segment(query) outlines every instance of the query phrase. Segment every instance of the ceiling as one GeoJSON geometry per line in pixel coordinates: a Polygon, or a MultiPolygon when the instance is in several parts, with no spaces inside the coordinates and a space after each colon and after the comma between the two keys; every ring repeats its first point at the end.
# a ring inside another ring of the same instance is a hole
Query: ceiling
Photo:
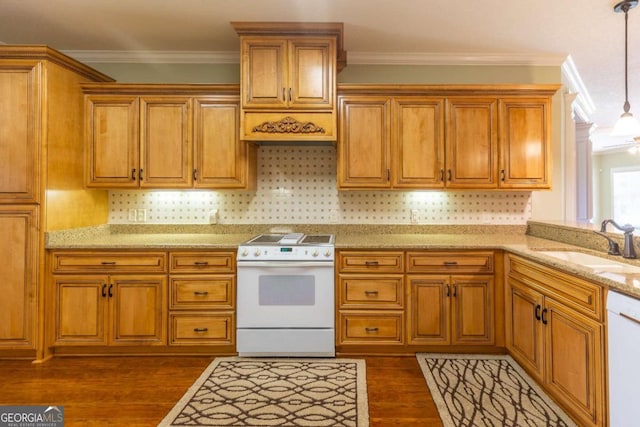
{"type": "MultiPolygon", "coordinates": [[[[593,102],[593,111],[588,113],[588,120],[596,124],[600,133],[607,133],[621,112],[624,99],[624,15],[612,12],[617,0],[553,0],[517,1],[489,0],[460,2],[447,0],[129,0],[125,2],[109,0],[0,0],[0,42],[11,44],[45,44],[71,54],[81,51],[152,51],[237,53],[239,40],[229,21],[308,21],[343,22],[345,46],[349,58],[377,57],[379,61],[415,60],[460,63],[523,64],[560,65],[569,54],[584,85],[583,94],[593,102]]],[[[629,12],[629,98],[632,113],[640,117],[640,7],[629,12]]]]}

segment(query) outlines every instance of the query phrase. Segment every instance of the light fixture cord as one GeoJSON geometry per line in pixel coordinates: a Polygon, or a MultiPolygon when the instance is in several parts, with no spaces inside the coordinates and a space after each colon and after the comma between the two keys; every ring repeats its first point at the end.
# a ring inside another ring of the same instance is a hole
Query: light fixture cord
{"type": "Polygon", "coordinates": [[[622,7],[625,15],[625,101],[623,109],[625,113],[628,113],[630,109],[630,105],[628,99],[628,39],[628,18],[629,4],[625,3],[622,7]]]}

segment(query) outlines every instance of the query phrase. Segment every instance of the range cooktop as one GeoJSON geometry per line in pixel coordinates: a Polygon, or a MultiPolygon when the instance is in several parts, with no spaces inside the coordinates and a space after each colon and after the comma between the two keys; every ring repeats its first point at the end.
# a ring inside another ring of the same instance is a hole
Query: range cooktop
{"type": "Polygon", "coordinates": [[[288,233],[286,234],[263,234],[256,236],[245,242],[241,245],[250,246],[273,245],[295,246],[310,245],[320,246],[327,245],[333,245],[335,237],[330,234],[322,234],[306,235],[302,233],[288,233]]]}

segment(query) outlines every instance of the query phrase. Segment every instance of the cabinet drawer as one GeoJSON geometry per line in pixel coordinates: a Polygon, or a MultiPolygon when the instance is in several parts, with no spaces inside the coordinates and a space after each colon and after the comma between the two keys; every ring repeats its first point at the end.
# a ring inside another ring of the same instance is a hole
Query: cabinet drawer
{"type": "Polygon", "coordinates": [[[339,280],[339,288],[340,304],[341,308],[381,308],[400,309],[404,308],[403,275],[340,275],[339,280]]]}
{"type": "Polygon", "coordinates": [[[403,258],[403,252],[361,252],[350,251],[339,253],[339,268],[340,272],[356,272],[360,273],[367,272],[394,273],[401,273],[404,271],[403,258]]]}
{"type": "Polygon", "coordinates": [[[177,313],[170,314],[170,328],[169,345],[233,345],[235,341],[235,329],[234,314],[230,312],[225,313],[191,313],[187,314],[177,313]]]}
{"type": "Polygon", "coordinates": [[[492,273],[494,270],[494,256],[493,252],[407,252],[407,272],[412,273],[492,273]]]}
{"type": "Polygon", "coordinates": [[[60,273],[93,272],[98,271],[104,273],[119,272],[143,272],[166,273],[166,253],[162,252],[87,252],[61,253],[57,252],[53,254],[53,273],[60,273]]]}
{"type": "Polygon", "coordinates": [[[604,313],[604,292],[602,286],[539,264],[513,256],[509,256],[508,267],[510,276],[534,288],[548,296],[598,320],[603,321],[604,313]]]}
{"type": "Polygon", "coordinates": [[[231,275],[201,276],[194,275],[178,276],[170,276],[170,309],[202,309],[206,308],[233,309],[234,305],[235,276],[231,275]]]}
{"type": "Polygon", "coordinates": [[[404,312],[382,311],[375,312],[340,312],[340,344],[403,344],[403,336],[404,312]]]}
{"type": "Polygon", "coordinates": [[[235,254],[231,252],[170,252],[170,273],[231,273],[235,272],[235,254]]]}

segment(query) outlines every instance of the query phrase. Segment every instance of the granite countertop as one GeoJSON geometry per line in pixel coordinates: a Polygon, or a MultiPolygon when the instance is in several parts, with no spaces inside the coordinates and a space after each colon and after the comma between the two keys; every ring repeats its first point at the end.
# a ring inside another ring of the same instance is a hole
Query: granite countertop
{"type": "MultiPolygon", "coordinates": [[[[627,261],[619,257],[611,257],[604,252],[571,244],[525,234],[526,228],[509,227],[460,226],[456,227],[419,227],[410,229],[399,227],[337,226],[330,228],[336,236],[335,249],[399,249],[464,250],[482,249],[503,250],[559,269],[572,274],[601,283],[611,289],[640,299],[640,274],[626,274],[598,271],[545,255],[539,251],[558,250],[567,250],[583,252],[621,262],[626,262],[640,267],[640,260],[627,261]]],[[[47,249],[223,249],[236,249],[238,245],[259,233],[271,231],[249,226],[226,227],[222,229],[198,226],[114,226],[101,226],[47,233],[47,249]]],[[[308,233],[332,231],[316,230],[298,226],[295,230],[308,233]]]]}

